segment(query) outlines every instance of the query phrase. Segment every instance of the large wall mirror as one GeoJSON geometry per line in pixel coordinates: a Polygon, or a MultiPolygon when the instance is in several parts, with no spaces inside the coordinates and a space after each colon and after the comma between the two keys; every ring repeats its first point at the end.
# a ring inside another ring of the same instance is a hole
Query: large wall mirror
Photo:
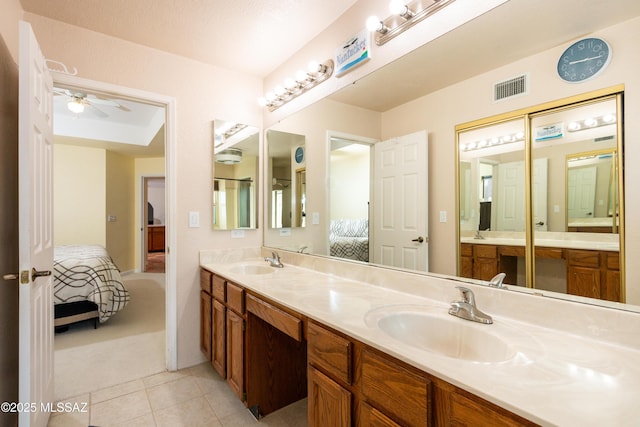
{"type": "Polygon", "coordinates": [[[214,230],[253,229],[257,228],[259,156],[259,128],[222,120],[214,120],[214,174],[212,194],[212,226],[214,230]]]}
{"type": "MultiPolygon", "coordinates": [[[[370,74],[344,85],[349,73],[332,82],[343,88],[288,116],[267,113],[266,144],[272,131],[304,136],[305,161],[305,227],[284,226],[294,211],[284,216],[282,228],[264,227],[264,246],[322,256],[331,256],[332,233],[342,218],[352,224],[352,248],[332,254],[359,263],[386,264],[376,260],[373,230],[381,222],[376,216],[375,185],[373,179],[376,144],[428,129],[423,146],[427,147],[426,177],[427,190],[416,193],[415,200],[427,200],[427,230],[412,230],[409,240],[428,248],[428,265],[415,271],[489,279],[497,269],[496,257],[478,257],[478,262],[469,264],[471,273],[465,275],[458,268],[461,237],[473,245],[489,234],[517,234],[522,241],[536,241],[536,246],[503,249],[503,269],[508,271],[509,289],[524,290],[537,274],[546,277],[536,282],[536,289],[554,297],[585,301],[572,295],[592,295],[589,303],[626,308],[631,306],[604,302],[610,299],[640,305],[640,289],[629,298],[630,290],[621,288],[620,298],[570,290],[566,279],[570,275],[576,288],[588,288],[595,279],[624,277],[624,238],[622,216],[620,129],[616,131],[615,152],[608,144],[610,134],[583,138],[584,131],[568,131],[569,119],[563,119],[564,142],[571,135],[591,143],[581,147],[578,140],[561,144],[559,139],[536,142],[530,153],[525,149],[527,136],[539,127],[553,133],[554,115],[566,113],[555,103],[544,112],[527,108],[621,84],[637,78],[624,54],[632,48],[629,34],[640,34],[635,20],[640,14],[640,3],[629,0],[607,3],[606,12],[596,4],[570,0],[561,3],[544,0],[554,14],[524,2],[509,1],[399,58],[370,74]],[[616,53],[607,71],[585,84],[567,84],[557,77],[556,65],[563,48],[588,33],[608,39],[616,53]],[[510,141],[501,148],[491,145],[478,158],[457,158],[456,125],[503,114],[498,120],[465,131],[488,134],[468,137],[476,142],[509,135],[510,141]],[[332,136],[369,147],[370,169],[363,179],[363,167],[341,168],[338,144],[331,144],[332,136]],[[494,84],[524,72],[530,76],[528,93],[500,101],[492,99],[494,84]],[[587,247],[572,248],[572,252],[555,251],[549,236],[568,233],[590,242],[587,247]],[[528,171],[543,171],[546,165],[546,198],[527,181],[528,171]],[[586,183],[593,172],[583,172],[587,164],[598,160],[592,210],[582,205],[591,196],[586,183]],[[597,247],[618,250],[619,255],[589,260],[576,251],[597,247]],[[563,25],[577,7],[583,11],[579,28],[563,25]],[[458,62],[446,59],[474,57],[473,61],[458,62]],[[369,253],[353,249],[369,243],[369,253]],[[354,189],[356,184],[366,186],[367,179],[370,190],[354,189]],[[539,30],[539,22],[548,23],[543,35],[539,30]],[[527,110],[528,116],[506,112],[527,110]],[[545,252],[546,257],[534,258],[534,254],[545,252]],[[583,188],[578,192],[571,192],[574,185],[583,188]],[[532,200],[546,201],[546,208],[532,200]],[[610,166],[599,166],[610,159],[610,166]],[[474,268],[483,275],[473,275],[474,268]]],[[[271,191],[281,186],[265,160],[265,224],[272,224],[271,191]]],[[[631,84],[625,90],[626,99],[637,96],[631,84]]],[[[622,126],[618,106],[615,127],[622,126]]],[[[377,49],[393,49],[390,43],[377,49]]],[[[599,125],[598,132],[607,130],[599,125]]]]}
{"type": "Polygon", "coordinates": [[[500,271],[506,273],[505,283],[568,294],[620,302],[624,301],[625,293],[620,254],[623,228],[620,204],[623,192],[622,165],[621,161],[623,146],[620,129],[622,116],[620,93],[577,102],[573,101],[569,105],[532,107],[531,112],[514,119],[491,118],[469,126],[461,125],[458,129],[459,188],[458,192],[460,245],[459,276],[488,280],[500,271]]]}
{"type": "Polygon", "coordinates": [[[269,219],[267,223],[271,229],[286,229],[294,227],[306,227],[306,171],[305,148],[305,136],[293,133],[273,130],[268,130],[266,134],[267,148],[267,186],[266,190],[268,206],[269,219]]]}

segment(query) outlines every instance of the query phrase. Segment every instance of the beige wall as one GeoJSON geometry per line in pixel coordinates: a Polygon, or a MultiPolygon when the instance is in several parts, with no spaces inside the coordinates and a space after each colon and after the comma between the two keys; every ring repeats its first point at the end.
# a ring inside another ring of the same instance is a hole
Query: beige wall
{"type": "Polygon", "coordinates": [[[0,17],[0,34],[16,64],[18,61],[18,23],[21,18],[22,20],[23,11],[19,0],[2,0],[2,3],[0,17]]]}
{"type": "Polygon", "coordinates": [[[106,248],[120,270],[124,272],[135,269],[134,259],[135,219],[135,187],[134,158],[107,151],[106,156],[106,201],[105,212],[106,218],[114,215],[115,221],[106,221],[106,248]]]}
{"type": "Polygon", "coordinates": [[[106,246],[106,229],[105,225],[106,199],[106,153],[104,149],[81,147],[59,144],[54,144],[53,190],[54,204],[54,245],[83,244],[95,244],[106,246]]]}

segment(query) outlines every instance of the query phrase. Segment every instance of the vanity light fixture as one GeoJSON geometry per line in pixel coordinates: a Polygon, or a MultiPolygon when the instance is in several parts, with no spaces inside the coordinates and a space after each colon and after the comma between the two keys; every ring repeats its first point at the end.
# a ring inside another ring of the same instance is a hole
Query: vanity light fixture
{"type": "Polygon", "coordinates": [[[516,142],[524,140],[524,132],[521,131],[511,134],[504,135],[500,137],[494,137],[468,143],[460,143],[460,151],[471,151],[486,148],[488,148],[500,145],[516,142]]]}
{"type": "Polygon", "coordinates": [[[616,123],[616,116],[613,114],[604,114],[606,115],[586,119],[578,121],[573,121],[568,123],[567,127],[568,131],[574,132],[582,130],[595,128],[612,124],[616,123]]]}
{"type": "Polygon", "coordinates": [[[332,59],[329,59],[322,63],[315,61],[309,62],[307,71],[299,70],[294,78],[289,77],[285,79],[284,84],[275,87],[272,92],[269,92],[263,97],[258,100],[259,105],[266,107],[271,111],[275,110],[295,98],[306,92],[331,77],[334,70],[334,63],[332,59]]]}
{"type": "Polygon", "coordinates": [[[248,127],[246,124],[231,122],[225,122],[222,126],[218,126],[214,131],[214,146],[217,147],[223,144],[226,140],[230,138],[244,129],[248,127]]]}
{"type": "Polygon", "coordinates": [[[456,0],[413,0],[406,4],[403,0],[391,0],[389,6],[389,10],[392,15],[386,19],[382,20],[375,16],[370,16],[365,23],[368,30],[375,33],[375,41],[378,46],[381,46],[396,36],[400,34],[451,3],[456,0]]]}

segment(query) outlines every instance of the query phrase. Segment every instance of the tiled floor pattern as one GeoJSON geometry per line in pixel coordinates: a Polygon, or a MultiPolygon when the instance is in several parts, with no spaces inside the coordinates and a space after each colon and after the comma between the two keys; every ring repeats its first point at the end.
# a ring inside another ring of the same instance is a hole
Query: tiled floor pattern
{"type": "Polygon", "coordinates": [[[93,392],[66,400],[68,408],[81,408],[86,402],[87,412],[61,412],[52,414],[48,427],[123,426],[169,426],[173,427],[186,426],[237,427],[245,426],[298,427],[307,426],[307,405],[305,400],[293,404],[256,421],[247,409],[231,391],[225,382],[216,374],[208,363],[175,372],[165,372],[93,392]]]}

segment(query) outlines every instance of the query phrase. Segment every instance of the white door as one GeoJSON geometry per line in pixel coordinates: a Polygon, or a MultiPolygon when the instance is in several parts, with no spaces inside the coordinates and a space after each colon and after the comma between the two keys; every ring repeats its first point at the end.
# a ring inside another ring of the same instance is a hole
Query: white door
{"type": "Polygon", "coordinates": [[[494,231],[525,231],[525,203],[524,192],[525,188],[524,175],[524,162],[519,161],[517,162],[504,163],[497,166],[498,172],[497,193],[493,203],[495,204],[496,220],[494,231]]]}
{"type": "Polygon", "coordinates": [[[567,188],[568,194],[568,218],[593,218],[595,209],[595,195],[596,185],[597,167],[591,166],[592,167],[570,168],[568,171],[568,184],[567,188]]]}
{"type": "Polygon", "coordinates": [[[371,247],[372,257],[374,263],[416,270],[428,271],[428,173],[428,134],[426,130],[375,144],[374,153],[374,178],[373,227],[371,247]]]}
{"type": "Polygon", "coordinates": [[[47,407],[54,400],[53,365],[53,299],[52,295],[53,279],[51,272],[53,268],[52,185],[53,128],[52,117],[52,79],[45,65],[44,60],[30,25],[20,21],[19,80],[19,262],[20,266],[19,319],[19,399],[22,404],[30,404],[29,410],[19,413],[19,426],[41,427],[47,425],[49,414],[47,407]]]}

